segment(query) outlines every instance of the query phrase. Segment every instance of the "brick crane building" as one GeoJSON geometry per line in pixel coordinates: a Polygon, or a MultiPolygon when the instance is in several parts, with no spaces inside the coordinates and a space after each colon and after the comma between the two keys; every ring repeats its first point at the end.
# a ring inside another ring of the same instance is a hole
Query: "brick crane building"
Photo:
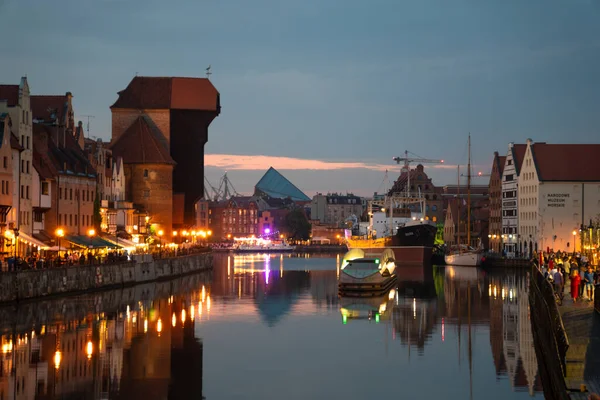
{"type": "Polygon", "coordinates": [[[134,77],[125,90],[121,91],[117,100],[111,107],[112,117],[112,153],[123,158],[127,183],[126,192],[129,200],[146,208],[156,223],[170,233],[172,229],[195,225],[195,202],[204,195],[204,146],[208,138],[208,128],[214,118],[220,114],[220,94],[207,78],[153,77],[134,77]]]}

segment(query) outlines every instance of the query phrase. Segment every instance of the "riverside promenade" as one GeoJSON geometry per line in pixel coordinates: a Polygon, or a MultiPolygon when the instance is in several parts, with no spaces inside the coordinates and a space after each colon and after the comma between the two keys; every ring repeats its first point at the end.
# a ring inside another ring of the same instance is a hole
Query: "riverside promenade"
{"type": "Polygon", "coordinates": [[[162,280],[211,269],[213,264],[212,252],[206,250],[178,256],[154,259],[151,255],[136,256],[133,261],[118,262],[107,264],[77,265],[66,267],[0,273],[0,304],[4,303],[19,302],[49,296],[72,294],[136,285],[136,284],[162,280]]]}
{"type": "MultiPolygon", "coordinates": [[[[588,398],[589,393],[600,393],[600,314],[594,311],[594,302],[587,299],[580,299],[576,302],[572,301],[570,293],[570,285],[565,286],[565,297],[562,304],[558,308],[569,344],[565,357],[565,385],[570,394],[572,399],[588,398]]],[[[598,301],[600,289],[597,285],[595,292],[596,301],[598,301]]]]}
{"type": "Polygon", "coordinates": [[[548,280],[544,279],[537,267],[533,266],[532,270],[530,298],[532,327],[536,341],[536,350],[546,398],[567,399],[587,399],[591,393],[600,393],[600,314],[594,310],[594,304],[600,302],[600,287],[596,287],[596,300],[580,299],[573,303],[570,292],[570,281],[565,285],[563,304],[559,305],[555,300],[553,287],[548,280]]]}

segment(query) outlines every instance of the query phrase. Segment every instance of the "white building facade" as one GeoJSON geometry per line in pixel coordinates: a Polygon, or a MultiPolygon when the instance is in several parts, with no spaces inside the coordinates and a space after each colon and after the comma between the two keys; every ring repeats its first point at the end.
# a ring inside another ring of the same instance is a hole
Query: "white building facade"
{"type": "Polygon", "coordinates": [[[568,145],[537,143],[528,140],[527,146],[519,179],[518,189],[520,246],[525,254],[540,250],[576,252],[581,251],[581,238],[580,227],[596,217],[600,212],[600,170],[593,167],[600,158],[600,145],[568,145]]]}
{"type": "Polygon", "coordinates": [[[518,187],[519,173],[526,145],[510,143],[504,166],[502,180],[502,234],[504,246],[504,250],[509,257],[515,257],[518,253],[518,237],[519,233],[518,204],[518,187]]]}

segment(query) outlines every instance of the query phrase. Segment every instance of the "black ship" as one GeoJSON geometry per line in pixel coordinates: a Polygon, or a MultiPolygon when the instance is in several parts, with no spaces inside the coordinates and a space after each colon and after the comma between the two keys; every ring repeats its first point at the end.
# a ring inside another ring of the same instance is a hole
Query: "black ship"
{"type": "Polygon", "coordinates": [[[397,228],[397,233],[392,238],[392,246],[405,247],[420,247],[433,248],[437,231],[437,226],[429,220],[423,221],[411,221],[404,225],[397,228]]]}

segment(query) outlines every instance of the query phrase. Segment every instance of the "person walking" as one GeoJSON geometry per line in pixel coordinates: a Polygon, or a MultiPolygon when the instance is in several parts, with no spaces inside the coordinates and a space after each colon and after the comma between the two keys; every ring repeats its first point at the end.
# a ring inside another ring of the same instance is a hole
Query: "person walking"
{"type": "Polygon", "coordinates": [[[559,296],[560,301],[562,304],[563,297],[564,281],[562,272],[558,269],[557,269],[553,276],[554,286],[555,293],[559,296]]]}
{"type": "Polygon", "coordinates": [[[587,270],[584,274],[584,278],[585,288],[587,292],[588,301],[592,301],[593,297],[592,298],[593,288],[594,278],[594,274],[590,265],[588,263],[587,270]]]}
{"type": "Polygon", "coordinates": [[[573,302],[576,302],[578,297],[579,297],[579,289],[581,281],[581,278],[578,271],[573,269],[573,273],[570,280],[571,282],[571,296],[573,300],[573,302]]]}

